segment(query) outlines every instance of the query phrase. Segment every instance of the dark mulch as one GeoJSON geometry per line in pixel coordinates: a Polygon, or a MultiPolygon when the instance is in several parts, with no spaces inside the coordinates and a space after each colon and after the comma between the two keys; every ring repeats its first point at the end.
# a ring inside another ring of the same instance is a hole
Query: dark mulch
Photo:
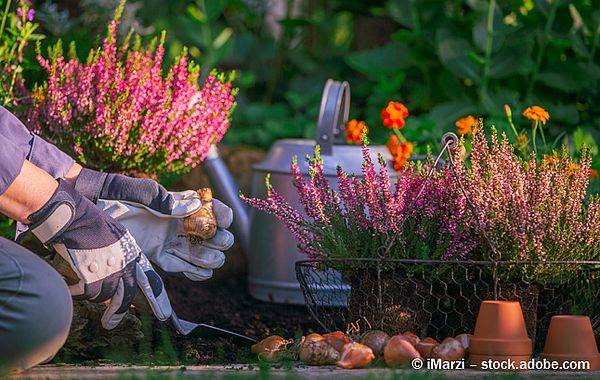
{"type": "MultiPolygon", "coordinates": [[[[180,317],[194,322],[210,324],[252,337],[259,340],[267,336],[274,334],[297,339],[309,333],[322,330],[312,317],[305,306],[267,303],[252,298],[247,289],[245,260],[241,251],[235,247],[228,254],[228,261],[224,267],[217,271],[212,279],[204,282],[192,282],[183,278],[165,276],[165,282],[175,310],[180,317]]],[[[249,348],[241,346],[235,347],[230,339],[204,339],[186,338],[171,334],[181,355],[183,360],[199,363],[228,363],[239,362],[248,357],[249,348]]]]}

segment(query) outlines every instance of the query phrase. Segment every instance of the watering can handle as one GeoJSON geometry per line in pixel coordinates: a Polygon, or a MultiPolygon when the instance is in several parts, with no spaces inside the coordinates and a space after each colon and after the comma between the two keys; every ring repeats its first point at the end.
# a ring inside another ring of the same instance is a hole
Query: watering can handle
{"type": "Polygon", "coordinates": [[[328,156],[332,155],[332,148],[335,141],[341,134],[341,126],[346,124],[348,120],[350,101],[350,88],[348,82],[340,82],[328,79],[325,85],[322,96],[319,117],[317,127],[317,143],[320,145],[321,153],[328,156]]]}

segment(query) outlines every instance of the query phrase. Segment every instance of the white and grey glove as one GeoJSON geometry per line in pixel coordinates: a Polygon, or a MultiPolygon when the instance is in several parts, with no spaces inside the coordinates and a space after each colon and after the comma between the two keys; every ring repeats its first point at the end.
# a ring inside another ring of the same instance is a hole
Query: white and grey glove
{"type": "Polygon", "coordinates": [[[107,329],[111,329],[120,323],[135,298],[136,290],[136,267],[141,251],[136,242],[126,228],[106,215],[62,180],[59,180],[59,186],[48,202],[39,210],[28,217],[31,231],[47,248],[53,248],[70,266],[79,279],[77,284],[68,286],[73,298],[102,302],[109,299],[111,300],[102,318],[102,325],[107,329]]]}
{"type": "Polygon", "coordinates": [[[202,202],[195,191],[170,192],[154,180],[134,178],[117,174],[104,173],[84,168],[79,175],[75,185],[75,189],[125,226],[135,238],[142,250],[152,262],[167,272],[181,274],[194,281],[208,280],[212,276],[213,270],[221,267],[225,259],[223,252],[233,246],[234,236],[226,229],[232,224],[233,212],[229,207],[217,200],[213,200],[213,209],[218,225],[217,234],[212,239],[191,245],[189,239],[183,228],[183,218],[197,212],[202,206],[202,202]]]}
{"type": "Polygon", "coordinates": [[[110,298],[110,302],[102,317],[101,322],[104,328],[111,329],[117,326],[125,316],[137,293],[137,286],[141,288],[156,317],[163,322],[171,317],[172,309],[162,280],[143,253],[130,232],[122,225],[107,215],[63,181],[59,179],[59,187],[46,205],[28,218],[32,223],[29,230],[47,247],[54,249],[69,265],[79,279],[78,283],[69,287],[73,298],[101,302],[110,298]]]}
{"type": "MultiPolygon", "coordinates": [[[[110,216],[124,225],[136,239],[143,252],[147,255],[150,260],[166,272],[173,273],[181,273],[191,280],[196,281],[206,280],[212,277],[214,269],[220,268],[226,259],[223,252],[233,246],[234,236],[225,229],[231,225],[233,217],[232,211],[228,206],[217,200],[213,200],[213,209],[217,222],[218,227],[216,235],[211,239],[192,244],[183,227],[183,218],[170,214],[157,213],[139,204],[125,201],[99,199],[97,205],[110,216]]],[[[185,199],[197,197],[196,191],[189,191],[173,195],[185,199]]],[[[190,209],[190,215],[200,209],[201,205],[194,209],[190,209]]]]}
{"type": "Polygon", "coordinates": [[[184,217],[192,214],[201,207],[201,201],[195,192],[170,192],[157,182],[150,179],[134,178],[118,174],[99,172],[91,169],[83,168],[75,183],[75,189],[81,194],[96,204],[98,199],[123,201],[147,208],[149,212],[159,215],[168,215],[174,217],[184,217]]]}

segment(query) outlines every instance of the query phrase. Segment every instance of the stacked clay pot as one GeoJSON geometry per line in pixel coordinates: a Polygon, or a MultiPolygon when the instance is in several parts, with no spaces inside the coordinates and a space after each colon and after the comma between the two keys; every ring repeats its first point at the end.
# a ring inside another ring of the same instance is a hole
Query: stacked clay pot
{"type": "Polygon", "coordinates": [[[473,336],[470,340],[469,349],[470,364],[480,368],[482,362],[489,360],[500,361],[511,359],[518,364],[522,361],[530,361],[532,354],[532,342],[527,333],[526,326],[520,303],[515,301],[483,301],[479,311],[473,336]]]}
{"type": "Polygon", "coordinates": [[[600,370],[600,356],[591,323],[589,317],[585,316],[567,315],[552,316],[545,344],[544,350],[540,357],[547,360],[560,362],[561,364],[566,361],[580,361],[584,360],[590,362],[590,370],[600,370]]]}

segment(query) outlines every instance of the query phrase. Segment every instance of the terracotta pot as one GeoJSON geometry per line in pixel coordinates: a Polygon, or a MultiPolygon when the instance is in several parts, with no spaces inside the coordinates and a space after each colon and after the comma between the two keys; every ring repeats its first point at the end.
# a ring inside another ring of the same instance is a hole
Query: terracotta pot
{"type": "Polygon", "coordinates": [[[600,370],[600,357],[590,319],[586,316],[566,315],[552,316],[545,344],[544,350],[540,357],[549,360],[561,362],[575,360],[589,360],[591,370],[600,370]]]}
{"type": "Polygon", "coordinates": [[[532,352],[532,342],[529,338],[519,301],[483,301],[480,308],[473,336],[470,340],[469,351],[471,355],[496,356],[518,356],[520,357],[531,356],[532,352]]]}

